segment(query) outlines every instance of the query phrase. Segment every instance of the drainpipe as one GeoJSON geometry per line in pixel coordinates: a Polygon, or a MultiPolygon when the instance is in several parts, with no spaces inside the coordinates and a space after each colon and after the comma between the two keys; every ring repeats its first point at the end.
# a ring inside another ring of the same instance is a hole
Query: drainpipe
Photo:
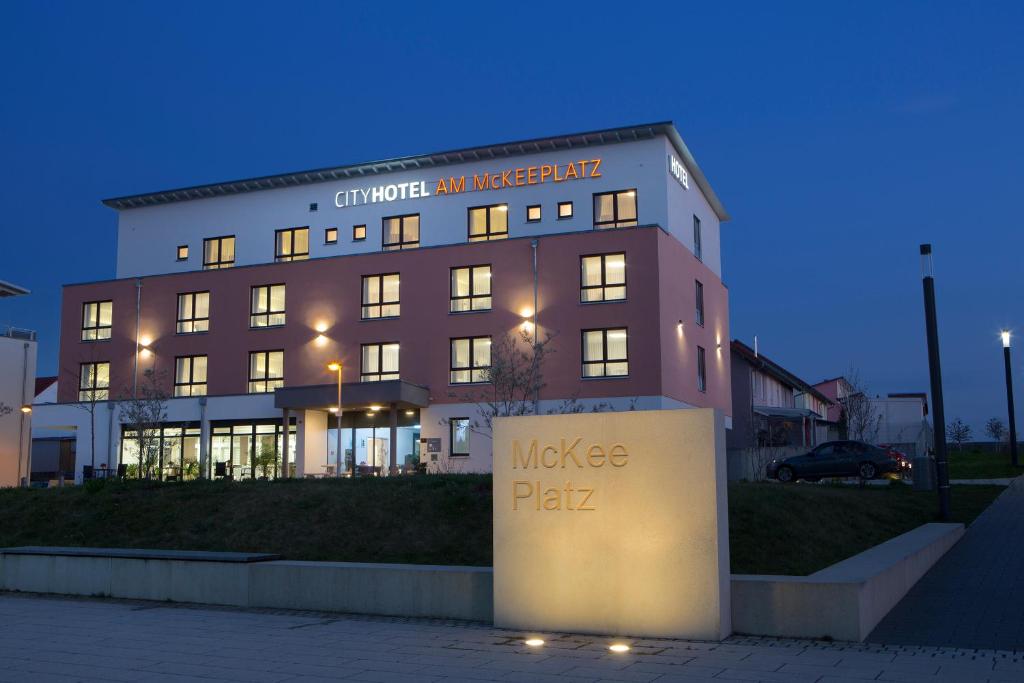
{"type": "MultiPolygon", "coordinates": [[[[113,401],[108,401],[107,405],[108,409],[108,438],[106,462],[107,463],[108,476],[112,466],[113,428],[113,419],[116,403],[113,401]]],[[[112,469],[116,471],[116,467],[112,469]]]]}
{"type": "Polygon", "coordinates": [[[136,302],[136,323],[135,346],[135,350],[133,374],[133,398],[137,397],[138,364],[140,348],[140,342],[139,340],[141,319],[140,321],[142,278],[136,278],[136,289],[137,293],[136,302]]]}
{"type": "MultiPolygon", "coordinates": [[[[536,347],[539,341],[538,312],[538,253],[539,239],[531,240],[532,257],[533,279],[533,317],[534,347],[536,347]]],[[[539,414],[539,387],[535,390],[534,401],[534,414],[539,414]]]]}
{"type": "MultiPolygon", "coordinates": [[[[24,457],[26,468],[24,479],[22,477],[21,463],[22,463],[24,448],[24,435],[25,429],[26,413],[22,411],[20,415],[19,445],[18,460],[18,476],[19,482],[23,482],[24,487],[30,485],[31,477],[31,455],[30,451],[24,457]]],[[[27,374],[29,351],[29,342],[23,342],[23,369],[21,403],[19,410],[28,404],[26,387],[28,378],[27,374]]]]}

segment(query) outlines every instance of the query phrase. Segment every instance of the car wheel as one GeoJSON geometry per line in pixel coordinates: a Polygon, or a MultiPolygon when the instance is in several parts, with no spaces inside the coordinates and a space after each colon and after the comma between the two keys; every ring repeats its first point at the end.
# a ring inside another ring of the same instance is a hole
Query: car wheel
{"type": "Polygon", "coordinates": [[[859,468],[859,475],[861,479],[867,480],[874,479],[877,473],[877,468],[872,462],[863,462],[859,468]]]}
{"type": "Polygon", "coordinates": [[[794,473],[792,468],[788,466],[782,466],[777,470],[776,477],[780,482],[789,483],[794,481],[794,473]]]}

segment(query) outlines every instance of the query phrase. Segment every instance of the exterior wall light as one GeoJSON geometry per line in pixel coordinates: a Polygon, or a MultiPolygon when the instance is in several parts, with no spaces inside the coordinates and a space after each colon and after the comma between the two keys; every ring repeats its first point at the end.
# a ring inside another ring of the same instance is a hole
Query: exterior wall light
{"type": "Polygon", "coordinates": [[[20,409],[23,414],[31,414],[32,412],[32,406],[28,404],[24,404],[26,405],[22,405],[20,409]]]}
{"type": "Polygon", "coordinates": [[[328,338],[323,334],[318,334],[314,339],[314,343],[318,346],[324,346],[328,343],[328,338]]]}
{"type": "Polygon", "coordinates": [[[326,332],[328,328],[328,324],[324,321],[320,321],[315,324],[314,328],[318,333],[322,334],[326,332]]]}

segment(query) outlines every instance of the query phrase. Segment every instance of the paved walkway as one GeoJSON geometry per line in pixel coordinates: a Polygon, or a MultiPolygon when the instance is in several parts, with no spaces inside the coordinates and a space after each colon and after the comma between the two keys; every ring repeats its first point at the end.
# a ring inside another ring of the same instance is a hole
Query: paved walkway
{"type": "Polygon", "coordinates": [[[970,526],[964,536],[918,583],[868,637],[871,642],[941,646],[946,647],[1024,650],[1024,476],[1014,480],[1004,493],[970,526]]]}
{"type": "Polygon", "coordinates": [[[154,681],[219,680],[264,682],[365,681],[522,681],[548,683],[611,681],[756,681],[834,683],[869,680],[919,682],[1024,681],[1024,653],[963,651],[952,649],[825,643],[812,641],[735,638],[719,643],[664,640],[631,640],[632,651],[619,655],[607,651],[608,638],[548,634],[545,646],[531,650],[523,644],[523,634],[475,624],[438,621],[345,616],[296,612],[243,610],[133,602],[0,594],[0,681],[154,681]]]}

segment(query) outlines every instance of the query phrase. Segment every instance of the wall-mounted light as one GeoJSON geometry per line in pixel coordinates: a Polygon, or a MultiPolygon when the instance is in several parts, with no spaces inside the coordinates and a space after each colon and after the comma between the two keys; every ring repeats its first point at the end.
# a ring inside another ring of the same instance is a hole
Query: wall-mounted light
{"type": "Polygon", "coordinates": [[[680,319],[677,323],[676,329],[677,331],[677,335],[681,337],[683,335],[684,327],[684,322],[680,319]]]}
{"type": "Polygon", "coordinates": [[[315,345],[322,347],[328,343],[328,338],[323,334],[318,334],[314,339],[315,345]]]}
{"type": "Polygon", "coordinates": [[[32,409],[31,405],[27,404],[24,405],[20,407],[22,408],[20,409],[23,414],[30,414],[32,413],[32,409]]]}

